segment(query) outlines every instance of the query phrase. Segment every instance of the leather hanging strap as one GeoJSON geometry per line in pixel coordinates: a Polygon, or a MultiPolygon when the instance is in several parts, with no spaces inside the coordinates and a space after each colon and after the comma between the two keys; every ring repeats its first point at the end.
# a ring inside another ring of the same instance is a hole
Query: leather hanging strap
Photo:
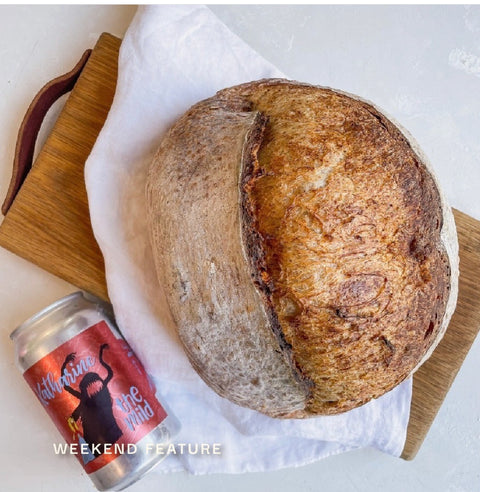
{"type": "Polygon", "coordinates": [[[17,136],[11,181],[2,208],[2,214],[6,215],[17,194],[20,189],[32,166],[35,144],[41,125],[46,114],[52,105],[63,95],[72,90],[90,56],[92,50],[87,50],[73,69],[69,72],[56,78],[48,83],[40,90],[31,103],[24,117],[17,136]]]}

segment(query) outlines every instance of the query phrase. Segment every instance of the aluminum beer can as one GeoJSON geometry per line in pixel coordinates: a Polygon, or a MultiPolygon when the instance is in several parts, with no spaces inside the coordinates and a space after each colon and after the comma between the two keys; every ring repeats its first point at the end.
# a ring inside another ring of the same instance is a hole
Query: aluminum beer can
{"type": "Polygon", "coordinates": [[[168,444],[179,429],[179,423],[158,400],[155,389],[144,368],[118,330],[109,305],[95,298],[76,292],[57,301],[19,326],[10,336],[15,345],[16,363],[30,386],[66,441],[63,445],[76,455],[84,469],[99,490],[121,490],[136,481],[167,455],[168,444]],[[156,452],[161,445],[163,452],[156,452]]]}

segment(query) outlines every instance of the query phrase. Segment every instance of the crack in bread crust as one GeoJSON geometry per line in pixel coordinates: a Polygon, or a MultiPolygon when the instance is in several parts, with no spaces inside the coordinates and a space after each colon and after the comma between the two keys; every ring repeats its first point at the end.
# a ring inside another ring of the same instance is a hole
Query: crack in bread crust
{"type": "Polygon", "coordinates": [[[294,417],[303,411],[307,395],[304,386],[297,381],[275,338],[258,292],[252,282],[241,239],[240,189],[241,163],[249,142],[254,140],[262,119],[244,99],[232,98],[228,101],[212,99],[198,103],[176,122],[163,140],[150,168],[147,183],[147,198],[151,240],[159,281],[163,286],[176,328],[191,364],[208,385],[219,394],[240,405],[255,409],[274,417],[294,417]]]}
{"type": "Polygon", "coordinates": [[[272,280],[268,273],[263,239],[257,228],[254,205],[251,195],[252,189],[256,181],[262,174],[257,157],[263,138],[268,119],[266,115],[259,113],[258,121],[248,139],[244,150],[241,168],[240,187],[239,193],[241,198],[240,208],[242,229],[242,238],[246,253],[246,258],[250,266],[252,279],[264,303],[267,315],[270,321],[271,328],[278,342],[280,350],[291,367],[295,379],[304,386],[306,391],[310,393],[314,383],[302,373],[301,368],[297,365],[292,352],[292,347],[287,341],[283,333],[272,298],[274,287],[272,280]]]}

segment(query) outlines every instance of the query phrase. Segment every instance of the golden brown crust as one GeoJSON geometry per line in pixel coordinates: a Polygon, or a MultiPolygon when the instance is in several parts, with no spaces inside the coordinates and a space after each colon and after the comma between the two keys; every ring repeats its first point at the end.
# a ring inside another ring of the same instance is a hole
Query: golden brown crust
{"type": "Polygon", "coordinates": [[[157,271],[187,354],[198,373],[215,391],[235,402],[274,417],[295,418],[344,412],[384,393],[406,378],[438,341],[453,311],[458,274],[453,220],[423,159],[411,146],[410,140],[372,105],[336,91],[283,80],[265,80],[232,87],[194,106],[176,122],[164,139],[150,169],[147,188],[150,232],[157,271]]]}
{"type": "Polygon", "coordinates": [[[304,415],[338,413],[355,407],[390,390],[409,375],[435,339],[442,321],[448,296],[450,270],[448,258],[440,240],[442,210],[437,188],[431,176],[400,131],[371,105],[328,89],[281,81],[260,81],[221,91],[217,99],[242,98],[252,104],[252,109],[264,113],[268,119],[257,161],[253,160],[243,184],[244,208],[249,208],[252,226],[245,241],[257,246],[257,282],[274,314],[273,319],[297,370],[313,384],[304,415]]]}

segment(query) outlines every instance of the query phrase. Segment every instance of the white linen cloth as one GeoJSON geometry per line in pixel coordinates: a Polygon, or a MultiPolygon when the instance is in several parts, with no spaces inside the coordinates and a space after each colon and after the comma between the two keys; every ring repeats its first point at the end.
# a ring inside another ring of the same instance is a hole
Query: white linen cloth
{"type": "Polygon", "coordinates": [[[303,420],[276,420],[236,405],[220,397],[204,383],[192,368],[179,343],[161,288],[157,283],[146,225],[145,182],[147,169],[164,131],[191,105],[214,94],[217,90],[239,83],[260,78],[282,76],[280,72],[237,37],[205,6],[147,6],[139,9],[125,36],[120,51],[117,89],[109,115],[86,164],[86,182],[93,230],[104,256],[108,289],[120,329],[154,379],[160,395],[183,425],[175,443],[221,443],[221,455],[178,454],[170,456],[157,467],[157,471],[187,470],[192,473],[261,471],[301,465],[335,454],[360,447],[371,446],[396,456],[403,451],[411,398],[411,379],[377,400],[344,414],[303,420]]]}

